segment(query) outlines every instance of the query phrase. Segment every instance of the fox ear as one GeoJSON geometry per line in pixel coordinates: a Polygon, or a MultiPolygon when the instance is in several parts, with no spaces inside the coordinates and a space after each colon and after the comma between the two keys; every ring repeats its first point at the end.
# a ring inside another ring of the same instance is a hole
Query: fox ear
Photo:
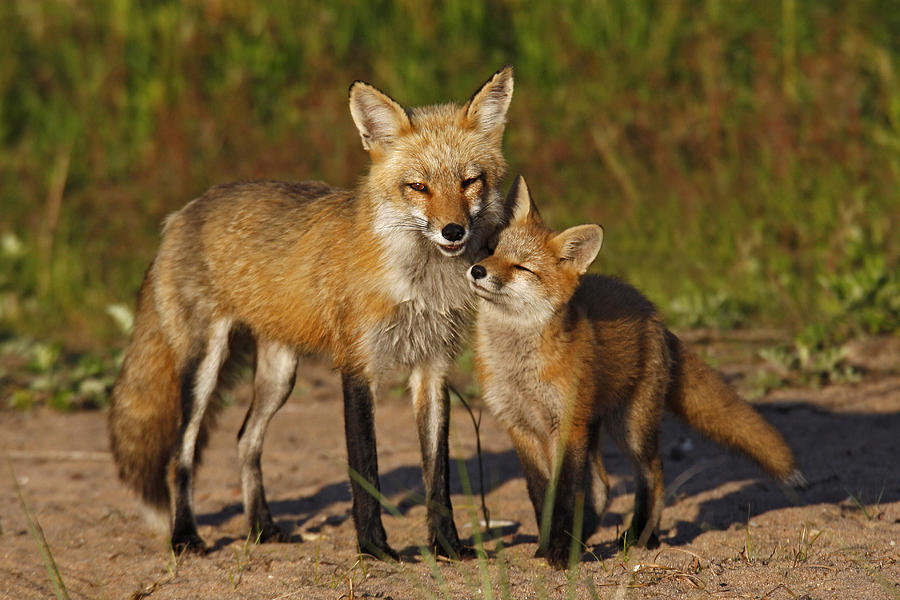
{"type": "Polygon", "coordinates": [[[349,104],[352,117],[361,137],[363,147],[367,151],[380,144],[388,144],[403,131],[412,127],[404,107],[376,88],[362,81],[356,81],[351,86],[349,92],[349,104]]]}
{"type": "Polygon", "coordinates": [[[570,261],[571,266],[577,271],[579,275],[584,274],[596,257],[602,245],[603,237],[603,229],[600,225],[586,224],[570,228],[557,235],[552,242],[558,249],[558,255],[561,261],[570,261]]]}
{"type": "Polygon", "coordinates": [[[529,190],[523,176],[519,175],[514,181],[507,195],[506,202],[507,210],[510,217],[510,223],[521,223],[530,217],[540,217],[534,204],[529,190]]]}
{"type": "Polygon", "coordinates": [[[505,122],[505,116],[511,100],[513,91],[513,69],[512,65],[506,65],[495,73],[469,100],[461,110],[465,122],[483,131],[498,131],[502,133],[505,122]]]}

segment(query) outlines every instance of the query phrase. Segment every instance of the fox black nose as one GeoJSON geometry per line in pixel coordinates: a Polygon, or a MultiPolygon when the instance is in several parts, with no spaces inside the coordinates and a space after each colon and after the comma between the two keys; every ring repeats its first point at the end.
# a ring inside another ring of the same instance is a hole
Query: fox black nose
{"type": "Polygon", "coordinates": [[[452,222],[444,227],[441,232],[444,238],[451,242],[456,242],[462,239],[465,235],[465,228],[460,225],[452,222]]]}
{"type": "Polygon", "coordinates": [[[483,278],[487,275],[487,270],[482,266],[477,264],[472,267],[470,271],[473,279],[477,280],[483,278]]]}

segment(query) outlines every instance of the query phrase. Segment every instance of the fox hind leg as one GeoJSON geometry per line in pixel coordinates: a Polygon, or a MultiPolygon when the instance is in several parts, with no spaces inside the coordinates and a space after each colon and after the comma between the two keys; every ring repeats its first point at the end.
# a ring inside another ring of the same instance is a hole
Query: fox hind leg
{"type": "Polygon", "coordinates": [[[630,415],[624,418],[627,424],[621,432],[624,438],[616,440],[632,467],[635,477],[636,485],[634,510],[630,526],[623,536],[623,543],[630,545],[634,543],[640,546],[654,547],[658,545],[657,531],[663,507],[663,479],[662,464],[659,454],[659,413],[651,410],[652,414],[630,415]]]}
{"type": "Polygon", "coordinates": [[[204,552],[206,546],[197,531],[193,498],[193,476],[197,453],[197,446],[205,414],[216,389],[220,370],[227,356],[231,322],[224,319],[212,322],[205,344],[205,351],[192,361],[181,372],[181,399],[183,415],[181,442],[177,452],[175,467],[173,502],[173,520],[171,544],[175,552],[188,551],[204,552]]]}
{"type": "Polygon", "coordinates": [[[609,498],[610,486],[608,477],[602,459],[600,427],[596,427],[590,443],[585,476],[586,506],[583,534],[585,541],[598,529],[609,504],[609,498]]]}
{"type": "Polygon", "coordinates": [[[283,405],[293,389],[298,359],[296,352],[285,346],[275,342],[258,340],[254,380],[254,394],[252,402],[238,436],[238,444],[245,515],[249,525],[251,537],[261,542],[278,542],[287,541],[286,535],[275,525],[265,496],[261,468],[261,456],[264,438],[270,420],[283,405]]]}
{"type": "Polygon", "coordinates": [[[659,546],[659,541],[657,532],[663,506],[663,478],[661,460],[657,454],[656,456],[643,457],[634,463],[637,482],[634,513],[629,533],[635,538],[638,546],[653,548],[659,546]]]}

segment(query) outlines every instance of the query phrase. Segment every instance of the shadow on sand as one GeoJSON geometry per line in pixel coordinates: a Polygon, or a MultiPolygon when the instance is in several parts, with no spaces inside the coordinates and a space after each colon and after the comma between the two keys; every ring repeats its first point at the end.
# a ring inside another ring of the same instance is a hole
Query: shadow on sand
{"type": "MultiPolygon", "coordinates": [[[[855,507],[900,500],[900,481],[897,477],[897,461],[900,456],[900,413],[834,413],[805,402],[755,405],[758,411],[783,434],[795,452],[798,464],[810,483],[808,489],[787,493],[749,461],[719,448],[667,414],[662,428],[661,443],[667,488],[667,505],[677,504],[681,499],[710,491],[732,481],[748,481],[741,488],[702,503],[697,522],[663,520],[662,541],[671,546],[688,545],[706,529],[725,529],[763,513],[795,505],[832,504],[848,501],[855,507]]],[[[351,501],[349,482],[327,484],[310,496],[270,502],[273,515],[292,540],[300,541],[299,530],[313,518],[327,512],[330,506],[351,501]]],[[[422,503],[423,491],[420,466],[408,464],[381,474],[381,489],[387,498],[400,498],[395,504],[402,515],[422,503]]],[[[483,454],[482,460],[492,488],[523,476],[513,450],[483,454]]],[[[623,481],[613,489],[613,494],[633,493],[631,470],[620,451],[608,443],[603,454],[608,472],[623,481]]],[[[233,503],[216,512],[198,516],[201,524],[218,525],[243,512],[240,503],[233,503]]],[[[621,548],[615,540],[605,540],[590,549],[599,558],[611,557],[621,548]]],[[[473,456],[463,461],[477,496],[479,492],[477,457],[473,456]]],[[[601,524],[622,528],[627,520],[627,514],[607,513],[601,524]]],[[[319,530],[343,523],[350,515],[332,515],[309,530],[319,530]]],[[[463,493],[457,468],[451,468],[451,494],[463,493]]],[[[536,542],[536,536],[514,532],[511,545],[536,542]]],[[[231,544],[233,537],[218,539],[213,549],[231,544]]],[[[419,549],[411,547],[400,553],[415,555],[419,549]]],[[[523,525],[533,532],[533,522],[523,525]]]]}

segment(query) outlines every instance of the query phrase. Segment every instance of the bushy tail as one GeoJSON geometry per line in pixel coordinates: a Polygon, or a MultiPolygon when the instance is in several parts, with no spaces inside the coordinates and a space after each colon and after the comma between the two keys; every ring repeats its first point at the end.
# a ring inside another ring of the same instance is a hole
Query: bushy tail
{"type": "Polygon", "coordinates": [[[112,451],[120,479],[137,492],[145,503],[161,512],[169,511],[169,489],[167,483],[167,471],[178,442],[181,418],[180,385],[173,354],[163,335],[153,296],[153,266],[146,274],[140,291],[134,329],[124,360],[121,372],[113,388],[108,421],[112,451]]]}
{"type": "Polygon", "coordinates": [[[793,487],[802,487],[806,482],[801,472],[796,469],[793,454],[781,435],[690,349],[684,346],[674,334],[667,332],[667,341],[674,363],[673,384],[666,399],[666,406],[691,427],[718,444],[741,453],[755,461],[775,479],[793,487]]]}

